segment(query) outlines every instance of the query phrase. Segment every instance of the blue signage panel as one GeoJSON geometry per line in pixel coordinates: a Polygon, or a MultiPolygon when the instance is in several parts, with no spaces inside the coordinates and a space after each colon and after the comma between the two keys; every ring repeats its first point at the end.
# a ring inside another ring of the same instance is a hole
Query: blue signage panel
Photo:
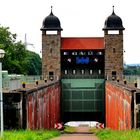
{"type": "Polygon", "coordinates": [[[89,57],[76,57],[76,64],[88,64],[89,62],[89,57]]]}

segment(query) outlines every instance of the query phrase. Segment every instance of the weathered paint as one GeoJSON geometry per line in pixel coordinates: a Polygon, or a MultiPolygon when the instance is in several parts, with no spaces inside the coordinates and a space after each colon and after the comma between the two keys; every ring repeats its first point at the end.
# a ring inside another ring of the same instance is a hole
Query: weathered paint
{"type": "Polygon", "coordinates": [[[106,127],[117,130],[122,130],[131,129],[132,127],[132,113],[132,99],[133,93],[130,91],[125,89],[124,87],[120,86],[117,85],[107,81],[106,84],[106,96],[105,94],[106,102],[106,127]]]}
{"type": "Polygon", "coordinates": [[[24,114],[23,113],[23,95],[19,92],[14,92],[14,91],[10,93],[5,93],[4,91],[3,96],[3,105],[4,121],[4,129],[19,129],[24,128],[23,123],[24,114]]]}
{"type": "MultiPolygon", "coordinates": [[[[37,86],[31,89],[26,89],[22,90],[14,91],[11,93],[4,93],[4,121],[5,129],[27,128],[32,129],[37,129],[42,128],[46,129],[53,128],[55,123],[59,123],[60,121],[60,84],[59,82],[55,82],[48,85],[37,86]]],[[[105,113],[106,119],[106,127],[113,128],[111,129],[123,130],[135,128],[140,128],[140,90],[128,86],[127,84],[125,85],[120,82],[106,81],[106,101],[105,99],[106,109],[105,113]]],[[[88,117],[88,113],[83,112],[84,115],[85,113],[88,117]]],[[[96,112],[95,116],[100,116],[96,112]]],[[[78,119],[83,116],[78,116],[77,120],[78,119]]],[[[66,117],[67,113],[64,117],[66,117]]]]}
{"type": "Polygon", "coordinates": [[[60,84],[58,83],[53,83],[55,84],[48,85],[33,91],[34,92],[31,92],[27,93],[26,103],[27,107],[27,128],[30,129],[38,129],[43,128],[45,129],[54,128],[55,123],[59,123],[60,121],[60,84]]]}

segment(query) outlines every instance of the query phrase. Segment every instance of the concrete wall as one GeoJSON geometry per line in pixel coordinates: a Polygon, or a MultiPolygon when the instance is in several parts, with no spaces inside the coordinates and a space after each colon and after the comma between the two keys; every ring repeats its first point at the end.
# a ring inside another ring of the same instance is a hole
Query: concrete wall
{"type": "Polygon", "coordinates": [[[23,105],[22,107],[23,103],[23,94],[22,94],[19,92],[12,92],[10,93],[3,93],[3,102],[4,112],[3,110],[4,114],[4,129],[18,129],[23,128],[23,111],[22,113],[23,107],[22,109],[23,105]]]}

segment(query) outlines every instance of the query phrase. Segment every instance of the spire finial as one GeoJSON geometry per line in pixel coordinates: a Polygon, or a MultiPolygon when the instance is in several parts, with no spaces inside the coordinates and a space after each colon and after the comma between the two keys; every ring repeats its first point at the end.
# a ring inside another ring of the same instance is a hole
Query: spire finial
{"type": "Polygon", "coordinates": [[[53,10],[53,6],[51,6],[51,15],[53,15],[52,8],[53,10]]]}
{"type": "Polygon", "coordinates": [[[113,7],[113,11],[112,14],[115,14],[114,9],[114,5],[111,7],[113,7]]]}

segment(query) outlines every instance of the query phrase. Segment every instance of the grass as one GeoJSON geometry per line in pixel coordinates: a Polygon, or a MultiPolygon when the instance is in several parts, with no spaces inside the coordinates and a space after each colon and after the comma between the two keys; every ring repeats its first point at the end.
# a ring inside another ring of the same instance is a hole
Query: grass
{"type": "MultiPolygon", "coordinates": [[[[2,138],[0,138],[0,140],[50,140],[52,138],[60,135],[60,132],[56,130],[33,130],[35,131],[27,130],[13,130],[11,131],[5,131],[4,133],[4,137],[2,138]]],[[[101,140],[140,140],[140,130],[131,130],[121,131],[117,131],[109,129],[98,129],[94,128],[90,130],[90,132],[95,133],[97,137],[101,140]]],[[[75,131],[75,127],[70,127],[66,126],[64,130],[64,133],[74,133],[75,131]]]]}
{"type": "Polygon", "coordinates": [[[72,133],[76,132],[76,127],[66,126],[65,125],[64,133],[72,133]]]}
{"type": "Polygon", "coordinates": [[[140,130],[132,130],[118,131],[107,129],[101,129],[103,130],[99,129],[92,129],[91,132],[95,133],[97,137],[101,140],[140,140],[140,130]]]}
{"type": "Polygon", "coordinates": [[[60,132],[55,130],[32,130],[34,131],[28,130],[14,130],[10,131],[5,131],[4,134],[3,138],[0,138],[0,140],[50,140],[52,138],[60,135],[60,132]]]}

